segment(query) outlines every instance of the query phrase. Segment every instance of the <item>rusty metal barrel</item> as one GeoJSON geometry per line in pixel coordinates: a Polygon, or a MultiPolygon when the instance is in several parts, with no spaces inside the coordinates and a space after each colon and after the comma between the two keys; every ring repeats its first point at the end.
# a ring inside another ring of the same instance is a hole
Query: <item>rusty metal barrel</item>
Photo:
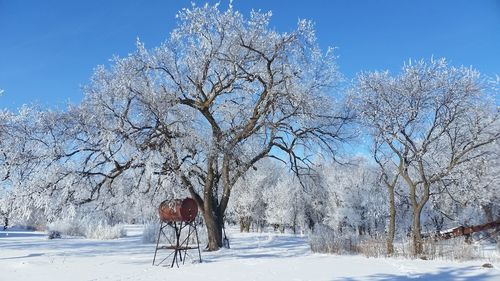
{"type": "Polygon", "coordinates": [[[159,207],[159,213],[161,221],[168,223],[171,222],[191,222],[195,219],[198,212],[198,207],[196,203],[193,199],[189,198],[183,199],[166,200],[161,203],[159,207]]]}

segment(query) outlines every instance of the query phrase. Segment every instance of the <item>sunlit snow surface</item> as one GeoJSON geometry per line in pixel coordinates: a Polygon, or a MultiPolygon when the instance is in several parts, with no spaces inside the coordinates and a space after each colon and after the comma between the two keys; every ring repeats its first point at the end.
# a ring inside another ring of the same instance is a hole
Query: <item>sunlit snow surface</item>
{"type": "MultiPolygon", "coordinates": [[[[358,256],[343,256],[312,254],[309,249],[306,237],[289,235],[269,234],[241,234],[231,230],[231,248],[212,253],[202,252],[203,263],[187,263],[179,268],[151,266],[155,245],[141,243],[140,226],[130,226],[126,238],[105,241],[70,238],[47,240],[45,233],[20,231],[0,231],[0,281],[29,280],[69,281],[88,280],[207,280],[293,280],[442,280],[500,280],[500,264],[494,263],[494,269],[481,268],[483,261],[462,262],[369,258],[358,256]]],[[[160,252],[160,258],[166,256],[160,252]]]]}

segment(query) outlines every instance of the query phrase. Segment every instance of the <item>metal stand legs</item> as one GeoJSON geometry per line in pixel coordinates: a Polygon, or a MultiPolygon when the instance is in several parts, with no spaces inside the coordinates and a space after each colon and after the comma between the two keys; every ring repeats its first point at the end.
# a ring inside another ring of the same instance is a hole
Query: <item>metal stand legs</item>
{"type": "Polygon", "coordinates": [[[188,254],[188,250],[198,250],[199,260],[200,264],[202,261],[201,256],[201,252],[199,244],[199,240],[197,228],[195,222],[184,222],[171,222],[167,223],[161,222],[157,240],[153,262],[153,265],[159,265],[163,263],[170,257],[173,255],[171,265],[172,268],[176,264],[179,268],[179,260],[184,264],[188,254]],[[156,264],[155,263],[158,251],[163,249],[172,251],[166,257],[156,264]],[[160,239],[162,236],[165,237],[168,242],[167,245],[160,246],[160,239]],[[174,237],[175,241],[172,241],[168,235],[168,230],[174,231],[174,237]],[[190,239],[194,235],[196,238],[196,245],[189,245],[190,239]],[[180,237],[183,231],[188,234],[184,237],[180,237]]]}

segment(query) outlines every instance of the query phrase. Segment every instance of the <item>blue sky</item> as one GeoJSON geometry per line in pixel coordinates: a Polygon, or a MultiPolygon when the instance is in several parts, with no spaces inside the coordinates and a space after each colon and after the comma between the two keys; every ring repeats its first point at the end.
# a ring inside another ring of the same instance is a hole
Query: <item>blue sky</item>
{"type": "MultiPolygon", "coordinates": [[[[96,0],[54,1],[0,0],[0,88],[6,91],[0,98],[0,108],[14,109],[24,104],[36,103],[42,106],[63,107],[66,102],[78,103],[83,97],[80,87],[87,84],[94,68],[100,64],[107,64],[113,55],[124,56],[133,51],[137,36],[149,47],[154,47],[166,38],[176,23],[175,14],[181,8],[190,6],[191,1],[160,0],[156,1],[112,1],[96,0]]],[[[413,58],[447,57],[454,65],[472,65],[486,75],[500,74],[500,0],[469,1],[465,0],[418,0],[411,1],[393,0],[281,1],[257,0],[253,1],[235,0],[234,7],[246,14],[252,9],[273,10],[272,24],[279,32],[294,29],[298,18],[312,19],[316,24],[318,39],[322,47],[337,46],[339,68],[347,78],[352,78],[358,71],[387,69],[396,73],[406,59],[413,58]]],[[[221,1],[223,7],[227,6],[228,1],[221,1]]],[[[207,1],[194,1],[202,5],[207,1]]]]}

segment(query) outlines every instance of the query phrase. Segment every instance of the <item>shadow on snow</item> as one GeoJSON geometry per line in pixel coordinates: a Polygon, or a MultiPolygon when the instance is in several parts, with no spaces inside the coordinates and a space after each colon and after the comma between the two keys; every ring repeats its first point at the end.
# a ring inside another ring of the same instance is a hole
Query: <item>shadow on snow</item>
{"type": "Polygon", "coordinates": [[[478,268],[473,266],[469,266],[465,267],[456,268],[448,267],[444,267],[440,268],[438,272],[418,273],[404,276],[400,274],[376,274],[365,276],[353,278],[350,277],[336,278],[331,281],[357,281],[362,280],[385,281],[423,280],[434,281],[434,280],[445,281],[476,281],[491,280],[492,276],[493,276],[490,272],[486,272],[486,268],[484,273],[476,274],[478,268]]]}

